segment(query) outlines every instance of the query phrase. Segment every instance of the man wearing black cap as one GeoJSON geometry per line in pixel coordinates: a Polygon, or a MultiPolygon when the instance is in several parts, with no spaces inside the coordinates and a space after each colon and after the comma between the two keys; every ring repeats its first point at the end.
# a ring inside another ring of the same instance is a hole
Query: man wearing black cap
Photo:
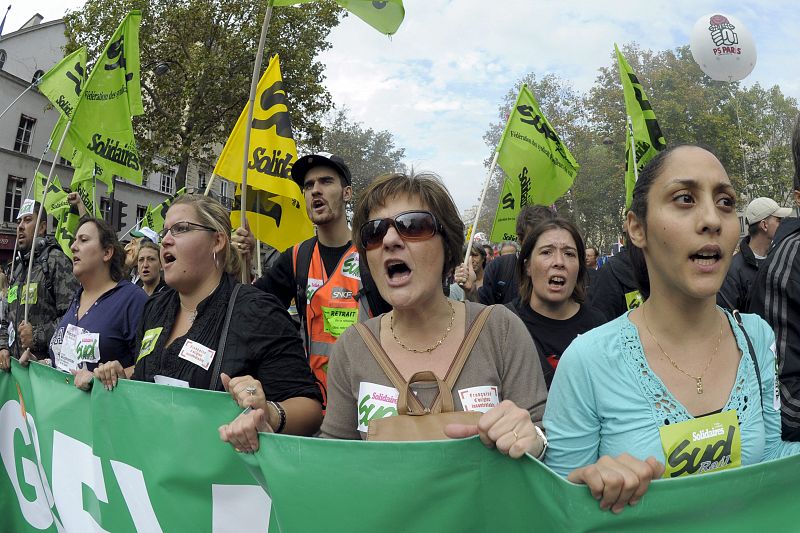
{"type": "MultiPolygon", "coordinates": [[[[358,252],[351,242],[351,231],[348,227],[345,206],[352,196],[350,171],[342,158],[325,152],[302,157],[292,166],[291,177],[303,190],[308,217],[316,226],[317,236],[285,250],[271,269],[255,282],[255,286],[278,297],[287,308],[295,298],[311,366],[326,398],[326,377],[328,357],[337,338],[348,326],[391,309],[380,296],[369,274],[365,271],[366,263],[361,265],[358,252]]],[[[255,241],[251,233],[243,228],[238,228],[233,239],[234,245],[248,255],[255,247],[255,241]]]]}

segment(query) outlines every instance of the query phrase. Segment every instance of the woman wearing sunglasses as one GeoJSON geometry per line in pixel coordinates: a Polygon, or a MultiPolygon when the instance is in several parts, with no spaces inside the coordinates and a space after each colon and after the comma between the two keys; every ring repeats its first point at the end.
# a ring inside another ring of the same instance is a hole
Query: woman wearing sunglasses
{"type": "MultiPolygon", "coordinates": [[[[202,195],[183,195],[176,200],[167,212],[161,237],[161,260],[168,289],[153,295],[147,302],[137,337],[138,350],[132,379],[169,385],[221,391],[227,389],[241,407],[260,408],[271,430],[293,434],[310,435],[318,430],[321,420],[321,396],[306,360],[301,340],[288,314],[273,297],[249,285],[236,284],[242,263],[230,243],[231,226],[228,214],[218,201],[202,195]]],[[[121,366],[110,362],[95,369],[95,374],[109,390],[124,376],[121,366]]]]}
{"type": "MultiPolygon", "coordinates": [[[[430,174],[411,175],[395,174],[376,178],[361,195],[354,213],[353,236],[362,258],[366,260],[382,297],[393,306],[394,310],[364,322],[404,381],[419,371],[431,371],[443,381],[463,339],[484,305],[451,301],[444,295],[443,284],[462,256],[464,227],[452,199],[438,177],[430,174]]],[[[520,320],[503,306],[492,307],[487,321],[452,389],[454,410],[483,412],[477,426],[451,425],[444,430],[452,438],[479,435],[484,444],[516,458],[528,453],[541,457],[545,448],[543,432],[533,424],[540,422],[546,398],[546,387],[532,341],[520,320]]],[[[340,439],[363,439],[372,419],[396,414],[398,391],[370,351],[356,328],[352,327],[343,332],[334,347],[328,370],[328,405],[322,429],[322,437],[340,439]]],[[[254,450],[257,445],[258,412],[242,416],[224,429],[239,446],[254,450]]],[[[412,387],[421,402],[430,408],[438,391],[433,383],[419,383],[412,387]]]]}

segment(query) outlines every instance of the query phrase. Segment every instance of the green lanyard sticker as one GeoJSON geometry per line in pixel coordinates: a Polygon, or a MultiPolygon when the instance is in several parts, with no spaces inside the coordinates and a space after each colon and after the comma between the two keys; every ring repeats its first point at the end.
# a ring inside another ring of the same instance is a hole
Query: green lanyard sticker
{"type": "Polygon", "coordinates": [[[641,293],[637,290],[625,293],[626,305],[628,310],[634,309],[638,307],[643,303],[643,299],[641,293]]]}
{"type": "Polygon", "coordinates": [[[324,331],[338,338],[348,327],[354,324],[358,321],[358,308],[331,308],[322,306],[324,326],[324,331]]]}
{"type": "Polygon", "coordinates": [[[136,362],[140,360],[151,353],[155,347],[157,341],[164,327],[158,327],[145,331],[140,348],[140,350],[136,362]]]}
{"type": "Polygon", "coordinates": [[[659,428],[663,450],[666,460],[665,479],[686,475],[707,473],[741,466],[741,440],[740,429],[736,409],[720,413],[690,420],[676,424],[666,425],[659,428]]]}
{"type": "Polygon", "coordinates": [[[14,285],[13,287],[9,288],[7,296],[7,302],[10,304],[17,300],[18,294],[18,285],[14,285]]]}
{"type": "Polygon", "coordinates": [[[23,288],[22,295],[20,295],[20,304],[36,305],[38,301],[38,283],[29,283],[23,288]]]}

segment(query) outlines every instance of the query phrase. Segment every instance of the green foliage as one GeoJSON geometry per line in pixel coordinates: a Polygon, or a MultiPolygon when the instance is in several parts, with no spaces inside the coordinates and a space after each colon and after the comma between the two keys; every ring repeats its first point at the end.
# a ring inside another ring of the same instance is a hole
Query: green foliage
{"type": "MultiPolygon", "coordinates": [[[[140,34],[142,80],[145,114],[134,119],[142,161],[151,161],[156,154],[170,163],[179,165],[177,188],[182,187],[190,157],[213,165],[216,148],[225,141],[247,100],[266,2],[247,2],[243,0],[88,0],[81,9],[67,14],[65,20],[69,52],[83,44],[88,47],[90,60],[98,55],[124,14],[133,9],[141,9],[143,17],[140,34]]],[[[321,119],[331,107],[330,95],[322,84],[324,66],[314,59],[331,45],[326,40],[331,29],[338,24],[341,10],[333,1],[320,1],[296,7],[274,8],[261,70],[267,69],[269,54],[280,54],[283,77],[296,138],[318,141],[322,134],[321,119]]]]}
{"type": "Polygon", "coordinates": [[[322,141],[318,144],[310,144],[309,152],[326,151],[341,156],[350,168],[352,174],[353,204],[359,193],[365,189],[374,178],[387,173],[404,170],[403,160],[405,153],[404,148],[397,148],[394,136],[387,130],[376,131],[348,118],[349,109],[345,108],[333,112],[324,123],[322,141]]]}
{"type": "MultiPolygon", "coordinates": [[[[705,76],[693,60],[688,46],[659,52],[641,50],[635,43],[622,47],[623,53],[645,88],[668,144],[689,143],[702,145],[710,149],[724,165],[739,195],[742,208],[753,197],[768,196],[785,205],[791,192],[793,171],[790,149],[792,127],[798,114],[797,100],[784,95],[777,85],[766,89],[757,83],[743,90],[739,83],[716,82],[705,76]]],[[[594,84],[584,95],[575,91],[568,82],[550,74],[538,79],[533,73],[518,81],[504,98],[499,109],[499,121],[490,126],[483,138],[494,153],[509,112],[523,81],[528,84],[548,119],[581,166],[573,187],[556,205],[559,213],[573,219],[582,229],[586,241],[607,252],[621,233],[624,211],[625,130],[626,115],[615,55],[610,50],[608,66],[600,68],[594,84]]],[[[478,230],[489,233],[503,173],[499,170],[489,190],[478,230]]]]}

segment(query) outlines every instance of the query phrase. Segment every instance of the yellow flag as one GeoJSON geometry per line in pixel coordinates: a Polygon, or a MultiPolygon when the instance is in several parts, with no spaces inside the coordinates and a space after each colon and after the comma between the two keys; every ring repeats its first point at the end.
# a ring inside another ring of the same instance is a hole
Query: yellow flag
{"type": "MultiPolygon", "coordinates": [[[[283,89],[278,56],[274,55],[258,84],[252,122],[247,173],[248,192],[247,219],[256,238],[280,250],[284,250],[290,246],[313,236],[313,226],[307,216],[304,197],[300,188],[291,178],[290,171],[297,158],[297,150],[293,139],[290,117],[286,103],[287,97],[283,89]],[[261,191],[258,195],[254,190],[261,191]]],[[[245,133],[248,110],[246,105],[224,147],[213,173],[236,183],[241,183],[245,133]]],[[[240,213],[238,205],[230,214],[234,227],[238,227],[240,213]]]]}

